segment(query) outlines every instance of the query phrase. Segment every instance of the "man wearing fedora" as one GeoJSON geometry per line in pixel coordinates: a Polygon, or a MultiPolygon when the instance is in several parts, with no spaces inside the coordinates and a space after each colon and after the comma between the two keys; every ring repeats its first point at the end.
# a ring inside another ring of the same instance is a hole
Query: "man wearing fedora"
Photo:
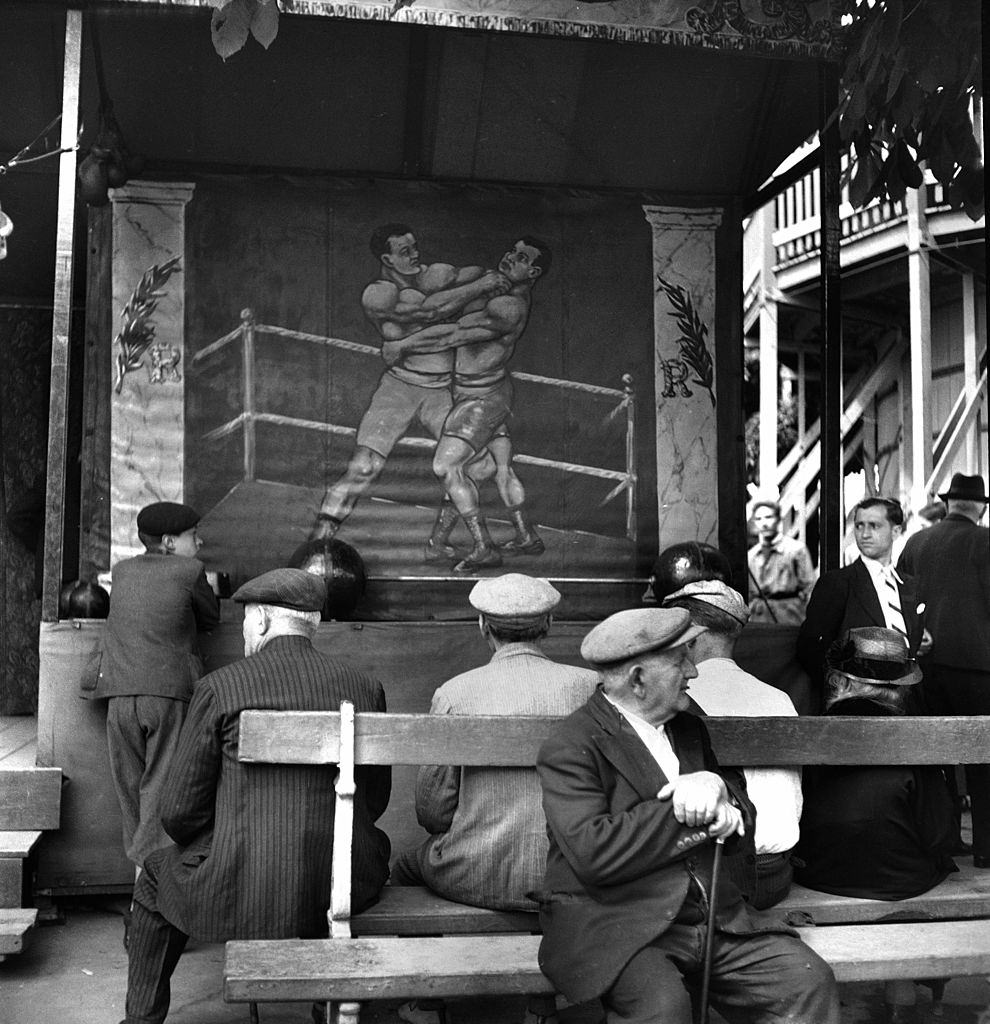
{"type": "MultiPolygon", "coordinates": [[[[157,1024],[165,1020],[170,1000],[170,978],[189,936],[212,943],[235,939],[325,936],[330,898],[335,766],[243,764],[237,758],[239,715],[246,708],[336,712],[344,699],[353,702],[356,711],[386,711],[384,693],[379,682],[318,652],[311,643],[327,593],[323,577],[297,569],[278,568],[251,580],[234,593],[233,600],[244,605],[244,658],[206,675],[195,688],[162,801],[162,824],[175,845],[151,853],[135,888],[130,939],[125,1024],[157,1024]]],[[[374,824],[387,807],[391,776],[388,766],[359,766],[355,771],[356,785],[352,866],[354,911],[372,903],[388,877],[389,840],[374,824]]]]}
{"type": "Polygon", "coordinates": [[[839,1006],[832,969],[778,919],[750,908],[724,872],[713,887],[716,840],[734,846],[751,834],[754,814],[739,773],[717,765],[702,718],[689,713],[688,683],[697,676],[690,647],[702,630],[684,609],[642,608],[616,613],[591,630],[581,645],[581,656],[601,672],[601,686],[584,705],[561,723],[542,745],[537,761],[550,837],[540,916],[544,932],[538,959],[542,970],[564,996],[574,1003],[601,998],[607,1024],[691,1024],[693,999],[701,988],[709,913],[714,917],[710,995],[712,1005],[729,1020],[759,1024],[787,1021],[838,1024],[839,1006]]]}
{"type": "MultiPolygon", "coordinates": [[[[924,618],[933,639],[931,653],[922,660],[925,677],[922,687],[928,710],[935,715],[990,715],[990,529],[979,525],[989,500],[984,480],[980,476],[955,473],[947,491],[938,495],[948,508],[944,520],[909,538],[898,563],[899,570],[914,575],[920,596],[925,605],[924,618]]],[[[965,769],[972,810],[974,866],[990,869],[990,766],[968,764],[965,769]]]]}
{"type": "MultiPolygon", "coordinates": [[[[804,768],[805,803],[801,823],[801,840],[796,851],[797,881],[814,890],[860,899],[900,900],[926,893],[957,869],[950,856],[957,838],[952,801],[943,773],[935,766],[831,765],[804,768]]],[[[873,717],[919,713],[919,701],[916,692],[922,674],[916,662],[910,659],[906,641],[900,633],[879,626],[850,629],[829,651],[826,661],[826,714],[873,717]]],[[[886,982],[887,1024],[914,1020],[915,986],[910,980],[886,982]]]]}

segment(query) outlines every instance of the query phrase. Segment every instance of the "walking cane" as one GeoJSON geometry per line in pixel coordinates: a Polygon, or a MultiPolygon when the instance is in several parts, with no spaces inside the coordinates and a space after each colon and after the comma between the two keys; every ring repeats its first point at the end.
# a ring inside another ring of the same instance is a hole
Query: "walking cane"
{"type": "Polygon", "coordinates": [[[713,953],[713,939],[714,935],[717,900],[717,886],[725,839],[720,836],[716,841],[713,863],[704,951],[700,1003],[699,1024],[709,1024],[709,993],[713,953]]]}

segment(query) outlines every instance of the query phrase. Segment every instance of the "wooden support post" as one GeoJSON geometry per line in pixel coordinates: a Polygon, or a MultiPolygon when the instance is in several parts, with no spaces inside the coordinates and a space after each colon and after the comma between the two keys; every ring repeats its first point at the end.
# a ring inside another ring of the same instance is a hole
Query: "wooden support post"
{"type": "Polygon", "coordinates": [[[82,11],[69,9],[66,13],[65,43],[61,126],[57,220],[48,437],[42,621],[53,622],[58,620],[58,601],[62,572],[69,379],[71,310],[73,283],[73,255],[75,200],[76,145],[78,126],[82,32],[82,11]]]}
{"type": "Polygon", "coordinates": [[[768,497],[776,497],[778,493],[778,465],[777,454],[779,385],[778,342],[778,308],[776,300],[776,281],[772,269],[775,257],[772,236],[776,223],[776,202],[767,205],[757,215],[761,220],[761,251],[759,334],[760,367],[759,372],[759,398],[760,416],[759,439],[759,469],[760,493],[768,497]]]}
{"type": "Polygon", "coordinates": [[[838,100],[838,68],[832,63],[821,63],[819,84],[820,152],[821,241],[820,256],[821,358],[822,388],[821,406],[820,531],[820,571],[839,568],[844,520],[842,496],[843,461],[841,428],[842,404],[842,329],[840,295],[840,259],[841,223],[839,214],[840,192],[840,147],[836,111],[838,100]]]}
{"type": "Polygon", "coordinates": [[[908,189],[906,193],[910,336],[910,372],[912,380],[912,396],[910,422],[911,445],[910,486],[910,508],[919,509],[926,503],[925,484],[931,474],[933,459],[931,348],[931,312],[929,255],[927,249],[927,228],[925,212],[926,188],[908,189]]]}
{"type": "MultiPolygon", "coordinates": [[[[979,372],[977,349],[977,317],[975,280],[972,271],[962,274],[963,351],[964,379],[963,391],[966,397],[967,404],[975,397],[979,372]]],[[[971,475],[981,472],[979,419],[975,417],[965,448],[965,463],[967,473],[971,475]]]]}
{"type": "Polygon", "coordinates": [[[243,398],[243,477],[245,481],[254,481],[256,474],[256,426],[254,418],[255,408],[255,389],[254,385],[255,365],[255,322],[253,310],[246,308],[241,311],[242,331],[242,376],[243,398]]]}

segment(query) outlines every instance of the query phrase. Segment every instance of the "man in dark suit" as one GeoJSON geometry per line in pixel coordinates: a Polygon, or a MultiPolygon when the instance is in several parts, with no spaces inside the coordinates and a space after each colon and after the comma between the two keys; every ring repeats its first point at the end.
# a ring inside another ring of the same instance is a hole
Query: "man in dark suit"
{"type": "MultiPolygon", "coordinates": [[[[177,845],[150,854],[135,889],[130,941],[125,1024],[157,1024],[166,1018],[170,996],[170,977],[189,936],[210,942],[237,939],[325,936],[330,893],[335,767],[242,764],[237,759],[239,714],[246,709],[337,710],[344,699],[352,701],[357,711],[385,711],[384,691],[377,681],[317,652],[311,643],[327,593],[323,578],[297,569],[275,569],[243,585],[232,598],[245,605],[244,632],[245,659],[208,674],[196,687],[169,776],[162,810],[163,826],[177,845]]],[[[389,767],[357,767],[352,860],[352,893],[356,912],[374,901],[388,876],[389,840],[374,824],[386,808],[390,791],[389,767]]]]}
{"type": "Polygon", "coordinates": [[[850,629],[871,626],[895,629],[906,636],[912,657],[927,652],[932,638],[925,634],[918,610],[918,598],[911,579],[899,575],[892,565],[893,543],[903,530],[904,514],[899,502],[890,498],[869,497],[854,507],[854,537],[861,556],[849,566],[824,573],[814,587],[797,640],[797,658],[811,678],[817,700],[816,712],[822,710],[825,658],[831,644],[850,629]]]}
{"type": "Polygon", "coordinates": [[[211,630],[220,620],[218,601],[196,556],[201,543],[197,535],[198,513],[186,504],[158,501],[141,509],[137,517],[138,534],[146,553],[120,561],[113,569],[111,602],[94,689],[85,694],[95,699],[107,698],[107,737],[111,773],[121,810],[124,849],[139,875],[143,861],[152,851],[170,842],[161,825],[160,804],[165,777],[174,754],[195,681],[203,675],[197,632],[211,630]]]}
{"type": "Polygon", "coordinates": [[[738,889],[723,875],[712,892],[714,840],[735,844],[752,831],[753,811],[738,773],[718,768],[702,720],[689,713],[688,681],[697,675],[690,654],[691,640],[701,632],[684,609],[634,609],[611,616],[592,630],[581,645],[582,656],[602,672],[602,687],[548,737],[537,758],[551,843],[541,904],[540,966],[560,992],[573,1002],[601,998],[608,1024],[689,1023],[703,968],[708,906],[715,904],[711,1001],[730,1020],[764,1024],[786,1020],[837,1024],[840,1012],[832,970],[776,918],[748,909],[738,889]]]}
{"type": "MultiPolygon", "coordinates": [[[[990,529],[978,525],[989,504],[984,480],[978,475],[971,476],[955,473],[947,491],[938,496],[947,504],[947,515],[941,522],[909,538],[898,563],[898,569],[914,575],[920,596],[925,603],[925,619],[933,638],[931,653],[922,660],[925,675],[922,687],[928,709],[935,715],[990,715],[990,529]]],[[[972,812],[974,866],[990,868],[990,768],[979,764],[965,767],[972,812]]]]}

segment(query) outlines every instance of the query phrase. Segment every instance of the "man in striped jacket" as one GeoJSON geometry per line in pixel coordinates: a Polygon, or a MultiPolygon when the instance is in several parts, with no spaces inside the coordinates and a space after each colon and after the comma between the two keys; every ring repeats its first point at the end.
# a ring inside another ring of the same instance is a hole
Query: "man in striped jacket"
{"type": "MultiPolygon", "coordinates": [[[[171,975],[189,936],[208,942],[260,938],[312,937],[326,934],[326,911],[330,901],[335,766],[259,765],[237,761],[240,711],[251,708],[283,710],[338,710],[342,700],[351,700],[357,711],[386,711],[383,688],[377,681],[316,651],[312,642],[326,594],[323,578],[298,569],[274,569],[243,585],[232,598],[245,605],[244,631],[245,659],[208,674],[196,686],[169,775],[162,811],[163,826],[176,845],[157,850],[148,857],[135,890],[130,939],[125,1024],[160,1024],[169,1007],[171,975]]],[[[356,769],[352,889],[355,912],[372,903],[388,876],[389,840],[374,824],[386,808],[390,792],[390,768],[365,765],[356,769]]]]}

